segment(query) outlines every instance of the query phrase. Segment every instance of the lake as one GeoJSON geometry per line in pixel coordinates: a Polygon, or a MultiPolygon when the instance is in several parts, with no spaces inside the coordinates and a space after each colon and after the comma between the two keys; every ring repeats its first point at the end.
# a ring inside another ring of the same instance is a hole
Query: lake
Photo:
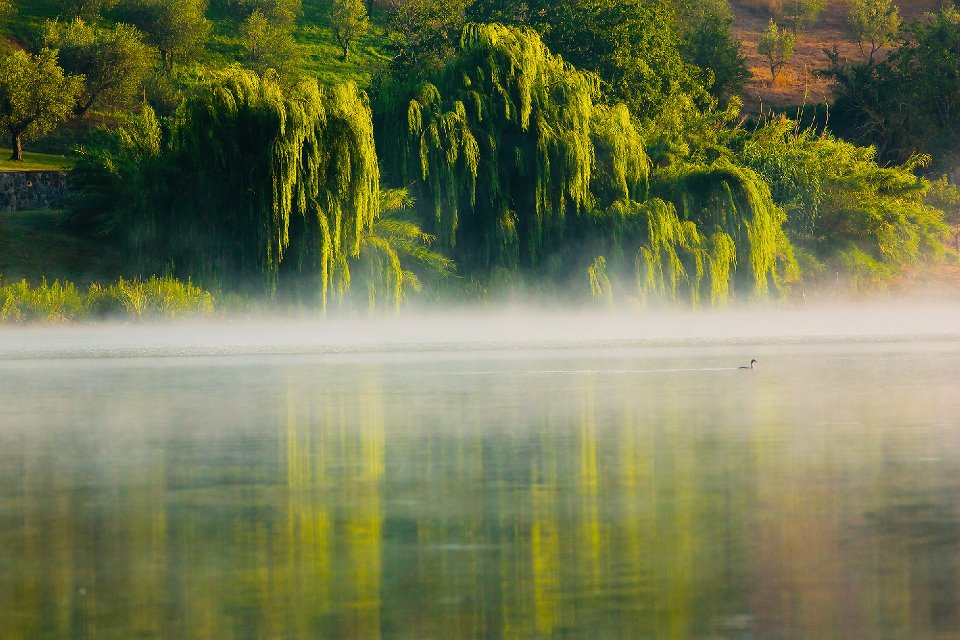
{"type": "Polygon", "coordinates": [[[749,639],[960,638],[960,314],[947,314],[767,314],[754,325],[737,314],[606,320],[591,316],[483,317],[380,325],[372,321],[316,323],[276,322],[1,330],[0,335],[0,638],[274,639],[673,638],[749,639]],[[755,357],[757,370],[738,370],[755,357]]]}

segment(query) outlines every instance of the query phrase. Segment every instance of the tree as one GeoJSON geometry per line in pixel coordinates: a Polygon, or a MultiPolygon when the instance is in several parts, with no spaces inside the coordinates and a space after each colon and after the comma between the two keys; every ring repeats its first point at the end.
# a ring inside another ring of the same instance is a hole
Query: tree
{"type": "Polygon", "coordinates": [[[247,66],[262,76],[269,69],[273,69],[283,78],[291,78],[297,69],[302,56],[300,48],[287,25],[271,22],[262,12],[257,11],[250,15],[244,24],[243,31],[244,42],[246,49],[245,61],[247,66]]]}
{"type": "Polygon", "coordinates": [[[713,82],[709,90],[715,97],[725,99],[739,93],[751,75],[744,56],[741,43],[733,34],[733,15],[726,0],[701,1],[687,0],[677,0],[677,6],[680,17],[682,36],[681,53],[685,60],[700,68],[713,72],[713,82]]]}
{"type": "Polygon", "coordinates": [[[57,62],[57,51],[44,48],[38,55],[31,55],[23,51],[13,51],[6,54],[0,62],[0,127],[9,135],[12,149],[11,160],[22,161],[22,140],[35,138],[51,131],[69,115],[82,88],[83,78],[75,76],[67,76],[57,62]]]}
{"type": "Polygon", "coordinates": [[[190,90],[167,135],[161,137],[160,126],[149,107],[112,131],[100,131],[95,141],[82,150],[71,179],[70,224],[91,233],[110,236],[139,268],[149,271],[173,264],[182,275],[239,285],[253,284],[316,299],[320,307],[347,297],[353,280],[367,280],[366,299],[373,306],[376,299],[393,307],[420,284],[416,273],[448,273],[453,265],[429,249],[431,238],[395,210],[407,201],[399,192],[382,193],[369,100],[353,83],[321,88],[312,78],[284,88],[272,77],[234,69],[214,73],[190,90]]]}
{"type": "Polygon", "coordinates": [[[825,5],[825,0],[782,0],[780,7],[780,12],[782,16],[787,22],[788,26],[795,36],[803,32],[817,20],[825,5]]]}
{"type": "MultiPolygon", "coordinates": [[[[441,3],[431,0],[403,0],[391,14],[390,25],[393,36],[394,59],[392,63],[396,74],[423,77],[440,68],[453,57],[463,28],[467,21],[467,9],[470,0],[449,0],[441,3]]],[[[478,21],[487,21],[484,17],[478,21]]]]}
{"type": "Polygon", "coordinates": [[[875,146],[881,162],[905,162],[916,153],[929,153],[934,158],[929,168],[936,173],[953,172],[960,163],[960,74],[960,10],[946,6],[939,13],[907,26],[902,44],[881,62],[858,64],[843,60],[836,52],[830,52],[831,64],[827,73],[836,83],[835,104],[831,111],[831,128],[848,139],[875,146]]]}
{"type": "Polygon", "coordinates": [[[210,23],[206,18],[207,0],[122,0],[117,13],[119,18],[136,26],[145,34],[145,40],[160,51],[162,68],[169,73],[173,70],[174,60],[188,58],[204,46],[211,27],[210,23]]]}
{"type": "Polygon", "coordinates": [[[140,33],[133,27],[122,23],[109,27],[97,27],[78,18],[70,22],[48,21],[45,26],[45,45],[58,51],[58,61],[66,73],[84,77],[84,87],[73,110],[75,116],[82,117],[95,105],[109,105],[116,108],[128,106],[139,92],[155,63],[154,52],[142,42],[140,33]]]}
{"type": "Polygon", "coordinates": [[[775,84],[777,79],[783,68],[792,57],[795,47],[795,35],[786,29],[780,30],[775,21],[771,19],[768,26],[768,30],[761,37],[758,43],[758,51],[766,60],[771,72],[771,87],[775,84]]]}
{"type": "Polygon", "coordinates": [[[892,44],[899,31],[901,23],[898,7],[890,0],[848,0],[848,18],[854,37],[860,48],[862,54],[872,63],[876,52],[879,48],[892,44]],[[869,55],[865,52],[869,45],[869,55]]]}
{"type": "Polygon", "coordinates": [[[669,0],[540,0],[531,13],[534,25],[543,35],[543,41],[553,51],[576,66],[597,74],[606,98],[613,102],[622,101],[640,118],[651,117],[669,98],[682,94],[692,96],[697,103],[706,106],[710,99],[707,89],[709,79],[705,73],[684,59],[681,53],[682,29],[679,16],[669,0]]]}
{"type": "Polygon", "coordinates": [[[62,4],[72,17],[81,18],[88,20],[94,20],[100,16],[101,12],[105,9],[110,9],[115,5],[117,0],[61,0],[62,4]]]}
{"type": "Polygon", "coordinates": [[[367,12],[362,0],[334,0],[329,15],[329,22],[335,38],[342,50],[342,60],[347,60],[351,44],[367,32],[370,26],[367,12]]]}

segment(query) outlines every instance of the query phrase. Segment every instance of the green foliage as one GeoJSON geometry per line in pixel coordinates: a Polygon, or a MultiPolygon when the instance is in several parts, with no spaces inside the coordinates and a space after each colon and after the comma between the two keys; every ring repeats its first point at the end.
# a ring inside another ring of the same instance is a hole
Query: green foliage
{"type": "Polygon", "coordinates": [[[826,0],[780,0],[780,14],[786,21],[788,27],[795,36],[803,32],[816,22],[826,3],[826,0]]]}
{"type": "Polygon", "coordinates": [[[454,56],[462,30],[467,21],[466,12],[471,0],[448,0],[444,2],[436,2],[432,0],[405,0],[397,5],[390,16],[390,29],[393,35],[392,47],[394,52],[392,67],[395,75],[420,78],[434,74],[454,56]]]}
{"type": "Polygon", "coordinates": [[[208,0],[120,0],[117,11],[117,16],[120,20],[134,25],[144,33],[146,41],[156,47],[160,53],[163,68],[168,72],[173,70],[175,60],[188,60],[203,48],[211,28],[211,23],[205,17],[208,0]]]}
{"type": "Polygon", "coordinates": [[[380,306],[389,309],[398,309],[411,291],[419,292],[422,288],[422,278],[446,278],[453,274],[454,262],[430,248],[436,238],[423,232],[410,213],[413,203],[405,190],[387,190],[381,191],[381,204],[371,229],[361,237],[357,271],[365,274],[368,308],[372,312],[380,306]]]}
{"type": "Polygon", "coordinates": [[[273,70],[282,78],[292,78],[296,76],[302,61],[302,50],[294,38],[288,26],[268,20],[266,16],[257,10],[249,16],[243,26],[243,32],[245,48],[245,65],[262,75],[269,69],[273,70]]]}
{"type": "Polygon", "coordinates": [[[538,13],[537,21],[545,42],[551,50],[579,68],[596,73],[601,78],[603,93],[609,102],[624,102],[635,116],[644,119],[654,115],[668,99],[679,94],[691,96],[702,106],[709,104],[709,77],[682,57],[681,23],[670,2],[663,0],[592,0],[586,1],[554,0],[540,3],[542,14],[538,13]]]}
{"type": "Polygon", "coordinates": [[[830,76],[836,81],[836,103],[831,112],[831,125],[834,131],[856,143],[876,146],[881,162],[906,162],[919,149],[933,156],[932,170],[941,173],[953,171],[960,161],[960,73],[960,10],[948,7],[922,21],[915,22],[906,29],[906,40],[882,62],[857,64],[845,62],[835,51],[831,56],[830,76]]]}
{"type": "Polygon", "coordinates": [[[289,247],[294,252],[288,268],[297,271],[304,267],[319,275],[320,301],[325,304],[331,287],[341,296],[350,286],[348,259],[358,254],[360,238],[372,225],[379,202],[379,174],[367,101],[352,84],[323,90],[314,81],[302,81],[287,94],[272,80],[237,72],[219,75],[193,92],[179,116],[170,149],[170,160],[185,181],[169,185],[173,216],[158,210],[156,220],[173,226],[154,236],[161,243],[165,237],[188,240],[159,254],[179,254],[177,264],[192,264],[198,273],[239,274],[266,273],[270,282],[275,282],[289,247]]]}
{"type": "Polygon", "coordinates": [[[67,74],[84,77],[84,87],[73,109],[75,116],[82,116],[95,105],[122,108],[130,105],[140,92],[146,79],[154,65],[154,58],[151,50],[143,43],[137,30],[129,25],[118,24],[108,28],[89,24],[78,18],[69,22],[49,21],[45,24],[44,39],[47,46],[58,51],[57,59],[67,74]]]}
{"type": "Polygon", "coordinates": [[[98,19],[103,11],[111,8],[115,5],[117,0],[59,0],[70,17],[94,21],[98,19]]]}
{"type": "Polygon", "coordinates": [[[33,287],[25,280],[7,284],[0,281],[0,322],[25,323],[87,320],[122,315],[137,319],[154,318],[172,318],[193,315],[213,315],[217,306],[212,294],[188,282],[183,282],[170,277],[153,277],[146,281],[121,279],[116,283],[106,287],[95,283],[83,292],[72,283],[55,281],[50,285],[44,278],[38,286],[33,287]]]}
{"type": "MultiPolygon", "coordinates": [[[[733,163],[716,130],[733,115],[701,116],[702,127],[685,130],[691,141],[655,120],[650,126],[675,141],[670,162],[654,167],[646,153],[644,136],[626,106],[599,106],[596,79],[552,55],[532,29],[471,25],[464,33],[462,49],[435,84],[385,86],[377,106],[379,131],[402,131],[396,138],[381,140],[387,167],[396,167],[396,183],[413,182],[431,231],[456,254],[458,263],[469,273],[535,272],[562,277],[583,250],[604,256],[604,271],[612,282],[632,273],[639,297],[677,298],[685,290],[694,305],[706,294],[714,305],[727,300],[735,273],[757,297],[797,276],[791,247],[782,229],[784,215],[757,174],[733,163]],[[646,200],[651,192],[669,200],[646,200]]],[[[581,266],[600,284],[600,265],[581,266]]]]}
{"type": "Polygon", "coordinates": [[[740,93],[751,74],[747,66],[746,59],[741,50],[741,42],[732,34],[733,17],[726,0],[712,3],[704,2],[680,2],[682,13],[683,36],[680,49],[685,59],[701,69],[708,70],[713,74],[713,81],[710,87],[711,94],[720,99],[727,99],[740,93]]]}
{"type": "Polygon", "coordinates": [[[927,158],[917,157],[907,164],[886,167],[878,166],[873,148],[860,147],[809,129],[800,130],[791,120],[781,119],[767,123],[746,140],[742,152],[743,160],[761,174],[772,187],[775,200],[788,211],[788,230],[794,239],[820,259],[848,255],[847,265],[882,265],[880,276],[902,266],[940,258],[944,251],[944,240],[947,232],[942,211],[925,202],[931,184],[913,173],[927,158]]]}
{"type": "Polygon", "coordinates": [[[164,169],[160,158],[162,141],[159,122],[150,106],[145,106],[142,113],[128,116],[108,130],[99,129],[86,145],[78,149],[78,159],[68,178],[71,196],[67,203],[65,225],[84,234],[98,236],[117,244],[134,247],[140,245],[143,232],[137,232],[136,219],[156,205],[151,200],[158,195],[158,188],[164,175],[164,169]]]}
{"type": "Polygon", "coordinates": [[[612,285],[606,269],[606,259],[602,256],[598,256],[587,269],[587,273],[592,297],[595,302],[602,302],[608,304],[613,303],[613,294],[612,285]]]}
{"type": "Polygon", "coordinates": [[[768,185],[757,173],[726,158],[721,158],[709,164],[681,164],[663,171],[657,178],[655,192],[664,194],[683,214],[683,219],[695,223],[696,227],[712,233],[721,232],[733,241],[738,279],[745,283],[750,283],[752,295],[759,298],[767,297],[771,284],[778,290],[799,276],[792,247],[783,229],[786,214],[774,201],[768,185]]]}
{"type": "Polygon", "coordinates": [[[960,188],[950,183],[946,176],[943,176],[938,179],[931,182],[929,191],[927,193],[925,202],[931,206],[944,212],[945,221],[950,225],[960,226],[960,188]]]}
{"type": "Polygon", "coordinates": [[[771,72],[771,86],[775,84],[779,74],[792,57],[795,49],[796,34],[785,29],[780,31],[775,21],[771,18],[767,30],[760,38],[757,45],[758,51],[765,59],[771,72]]]}
{"type": "Polygon", "coordinates": [[[15,13],[15,7],[11,0],[0,0],[0,28],[4,27],[6,22],[15,13]]]}
{"type": "Polygon", "coordinates": [[[57,63],[57,51],[44,48],[38,55],[31,55],[23,51],[12,51],[0,55],[0,127],[10,138],[12,150],[12,160],[22,160],[22,140],[31,139],[49,132],[69,115],[82,88],[83,78],[65,75],[63,70],[57,63]]]}
{"type": "Polygon", "coordinates": [[[341,48],[343,61],[348,58],[350,47],[353,42],[364,34],[370,27],[368,16],[362,0],[333,0],[329,18],[330,25],[336,40],[341,48]]]}
{"type": "Polygon", "coordinates": [[[373,290],[382,293],[391,306],[401,303],[408,290],[418,288],[417,265],[449,272],[449,263],[429,250],[430,238],[415,225],[392,215],[382,215],[379,170],[367,97],[351,83],[323,89],[313,80],[304,80],[285,91],[269,73],[262,78],[247,72],[233,71],[214,75],[191,92],[171,125],[171,136],[165,143],[149,110],[94,149],[84,150],[72,177],[77,195],[71,203],[71,221],[75,226],[115,236],[143,272],[170,266],[208,282],[225,282],[240,285],[252,279],[266,281],[268,290],[282,290],[315,300],[324,308],[329,299],[343,300],[351,288],[352,263],[368,258],[364,265],[381,260],[373,271],[373,290]]]}
{"type": "Polygon", "coordinates": [[[890,0],[847,0],[848,14],[848,19],[854,38],[863,54],[872,64],[876,52],[879,48],[892,44],[899,32],[901,24],[898,7],[890,0]]]}
{"type": "Polygon", "coordinates": [[[24,322],[65,320],[69,318],[84,317],[88,312],[90,305],[90,299],[80,292],[73,283],[61,283],[57,281],[49,285],[44,279],[35,289],[24,280],[10,284],[0,283],[0,321],[20,323],[24,322]]]}
{"type": "MultiPolygon", "coordinates": [[[[548,51],[534,31],[493,25],[470,25],[464,33],[461,51],[435,85],[426,83],[414,88],[407,85],[384,87],[380,107],[382,131],[398,131],[398,139],[382,141],[388,165],[396,168],[398,183],[417,180],[417,196],[432,209],[430,225],[444,247],[463,246],[463,258],[482,269],[498,265],[510,268],[538,262],[540,249],[548,237],[561,233],[567,213],[579,214],[592,205],[591,184],[594,156],[591,122],[594,112],[595,78],[580,72],[548,51]]],[[[611,174],[611,182],[627,184],[630,178],[611,174]]],[[[619,163],[625,172],[629,163],[619,163]]]]}

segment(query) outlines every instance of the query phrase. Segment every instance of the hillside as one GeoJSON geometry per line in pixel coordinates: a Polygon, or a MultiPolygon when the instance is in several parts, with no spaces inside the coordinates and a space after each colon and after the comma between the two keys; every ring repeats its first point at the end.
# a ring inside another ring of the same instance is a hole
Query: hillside
{"type": "MultiPolygon", "coordinates": [[[[741,39],[753,77],[748,83],[744,97],[747,109],[754,113],[762,107],[782,107],[829,102],[831,95],[829,83],[815,72],[827,66],[827,59],[823,51],[837,46],[842,54],[852,59],[862,57],[859,48],[851,39],[847,18],[846,2],[842,0],[826,0],[826,6],[817,23],[798,39],[795,55],[779,79],[777,87],[770,87],[769,71],[763,59],[757,52],[757,40],[767,28],[769,19],[775,16],[777,0],[729,0],[735,19],[734,29],[737,37],[741,39]]],[[[939,8],[942,0],[909,0],[900,3],[900,15],[905,24],[939,8]]]]}

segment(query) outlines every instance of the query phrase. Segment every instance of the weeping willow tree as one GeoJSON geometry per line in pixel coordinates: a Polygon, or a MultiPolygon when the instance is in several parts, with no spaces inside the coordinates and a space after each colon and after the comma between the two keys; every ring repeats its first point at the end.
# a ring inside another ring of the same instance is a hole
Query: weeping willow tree
{"type": "Polygon", "coordinates": [[[350,288],[349,260],[359,256],[362,238],[370,232],[380,207],[379,171],[368,98],[351,83],[323,89],[313,80],[301,82],[286,95],[276,80],[234,70],[202,85],[187,99],[174,124],[170,151],[182,182],[166,224],[189,254],[183,256],[202,272],[225,273],[264,273],[272,289],[282,273],[319,273],[319,298],[324,305],[331,293],[341,297],[350,288]]]}
{"type": "Polygon", "coordinates": [[[773,200],[768,185],[752,170],[735,164],[724,157],[709,164],[682,164],[658,174],[656,190],[663,193],[680,210],[685,221],[694,223],[698,229],[727,238],[719,241],[725,255],[731,245],[735,253],[730,263],[735,263],[737,279],[752,284],[752,294],[759,298],[767,297],[771,286],[779,290],[786,281],[796,279],[799,275],[792,247],[783,228],[785,213],[773,200]]]}
{"type": "Polygon", "coordinates": [[[595,178],[622,196],[639,187],[645,177],[645,155],[626,109],[597,108],[598,82],[595,76],[580,72],[548,50],[533,30],[474,24],[464,30],[459,53],[438,78],[415,87],[397,83],[383,88],[379,107],[381,131],[396,132],[396,137],[384,140],[382,148],[400,183],[414,182],[420,201],[431,207],[431,228],[445,247],[459,247],[458,254],[481,269],[535,267],[542,261],[545,247],[562,239],[568,215],[578,216],[595,205],[592,188],[595,178]],[[600,140],[611,159],[606,175],[595,176],[595,140],[600,140]],[[627,130],[618,134],[616,125],[625,123],[627,130]],[[595,121],[602,121],[606,128],[594,126],[595,121]]]}

